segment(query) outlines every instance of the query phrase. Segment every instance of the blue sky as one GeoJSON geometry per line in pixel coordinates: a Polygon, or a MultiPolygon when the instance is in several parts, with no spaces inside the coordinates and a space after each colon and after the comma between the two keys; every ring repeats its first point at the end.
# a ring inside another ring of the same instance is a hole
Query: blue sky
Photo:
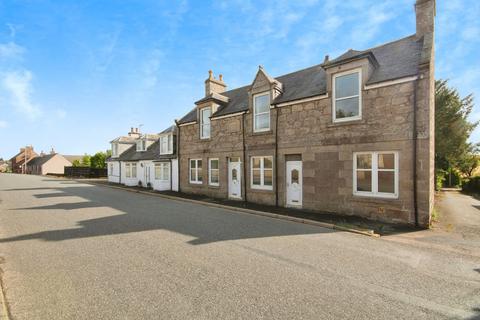
{"type": "MultiPolygon", "coordinates": [[[[253,1],[243,0],[221,1],[161,1],[157,0],[79,1],[22,1],[0,0],[0,157],[11,158],[22,145],[32,144],[37,151],[49,151],[51,147],[63,154],[92,153],[109,148],[108,140],[127,133],[129,127],[143,125],[142,132],[159,132],[189,111],[204,92],[204,82],[211,68],[217,76],[221,72],[230,89],[251,83],[259,64],[271,75],[277,76],[322,62],[326,53],[333,58],[349,48],[364,49],[415,33],[414,0],[351,0],[253,1]]],[[[447,78],[464,95],[472,93],[480,100],[480,66],[478,55],[480,48],[480,2],[473,0],[437,0],[436,37],[436,78],[447,78]]],[[[471,120],[480,120],[480,104],[476,104],[471,120]]],[[[480,129],[474,133],[472,140],[480,142],[480,129]]]]}

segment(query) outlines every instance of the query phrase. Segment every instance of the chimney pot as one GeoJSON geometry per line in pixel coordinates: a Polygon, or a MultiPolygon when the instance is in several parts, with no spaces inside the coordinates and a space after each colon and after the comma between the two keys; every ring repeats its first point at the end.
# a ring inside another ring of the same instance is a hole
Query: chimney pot
{"type": "Polygon", "coordinates": [[[324,62],[325,63],[329,62],[329,55],[325,55],[324,62]]]}
{"type": "Polygon", "coordinates": [[[209,96],[213,93],[221,94],[225,91],[226,87],[227,87],[223,81],[223,75],[220,74],[218,80],[214,78],[212,70],[209,70],[209,77],[205,82],[205,96],[209,96]]]}

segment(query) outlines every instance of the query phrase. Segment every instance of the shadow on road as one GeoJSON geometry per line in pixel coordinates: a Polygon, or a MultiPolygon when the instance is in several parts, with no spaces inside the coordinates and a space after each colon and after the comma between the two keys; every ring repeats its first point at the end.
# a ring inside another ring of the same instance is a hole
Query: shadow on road
{"type": "Polygon", "coordinates": [[[74,196],[82,198],[86,201],[70,203],[66,202],[32,207],[11,209],[17,211],[53,214],[86,214],[78,210],[85,209],[89,210],[94,209],[99,218],[77,221],[78,228],[45,231],[1,239],[0,243],[37,239],[48,241],[56,241],[157,230],[166,230],[194,237],[188,243],[195,245],[231,240],[257,238],[309,234],[331,233],[333,230],[250,215],[231,212],[221,209],[136,194],[93,186],[84,185],[53,188],[38,188],[10,189],[4,191],[24,191],[51,190],[56,192],[32,194],[37,198],[42,199],[74,196]],[[114,212],[119,214],[112,215],[112,207],[114,212]]]}

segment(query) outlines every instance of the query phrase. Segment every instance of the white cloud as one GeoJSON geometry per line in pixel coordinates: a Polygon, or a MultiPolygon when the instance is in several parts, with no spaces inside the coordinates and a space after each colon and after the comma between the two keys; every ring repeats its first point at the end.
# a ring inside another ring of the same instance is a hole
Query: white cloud
{"type": "Polygon", "coordinates": [[[32,73],[27,70],[22,70],[18,71],[5,72],[2,76],[1,83],[3,87],[10,95],[12,105],[14,106],[16,110],[26,116],[30,120],[36,120],[42,113],[40,107],[33,102],[31,97],[32,93],[32,73]]]}
{"type": "Polygon", "coordinates": [[[15,38],[16,33],[16,29],[15,25],[11,24],[12,23],[8,23],[6,24],[10,32],[10,36],[11,38],[15,38]]]}
{"type": "Polygon", "coordinates": [[[150,52],[148,57],[143,64],[142,71],[143,83],[146,88],[151,88],[155,86],[158,82],[160,74],[159,69],[160,69],[161,61],[163,55],[162,51],[158,49],[155,49],[150,52]]]}
{"type": "Polygon", "coordinates": [[[0,120],[0,129],[8,127],[8,123],[6,121],[0,120]]]}
{"type": "Polygon", "coordinates": [[[10,43],[0,43],[0,59],[17,59],[21,57],[25,51],[23,47],[19,46],[13,42],[8,42],[10,43]]]}

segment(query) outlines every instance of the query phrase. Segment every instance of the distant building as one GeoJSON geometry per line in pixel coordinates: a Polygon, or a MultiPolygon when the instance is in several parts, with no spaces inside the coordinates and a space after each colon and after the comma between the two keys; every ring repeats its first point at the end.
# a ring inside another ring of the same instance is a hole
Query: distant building
{"type": "Polygon", "coordinates": [[[29,161],[30,161],[36,157],[38,157],[38,155],[34,150],[33,146],[28,146],[20,149],[20,152],[10,159],[12,172],[15,173],[26,173],[26,167],[29,161]]]}
{"type": "Polygon", "coordinates": [[[38,156],[27,163],[27,173],[32,174],[40,175],[55,174],[64,174],[64,166],[72,166],[72,163],[60,154],[56,153],[50,153],[52,154],[38,156]]]}

